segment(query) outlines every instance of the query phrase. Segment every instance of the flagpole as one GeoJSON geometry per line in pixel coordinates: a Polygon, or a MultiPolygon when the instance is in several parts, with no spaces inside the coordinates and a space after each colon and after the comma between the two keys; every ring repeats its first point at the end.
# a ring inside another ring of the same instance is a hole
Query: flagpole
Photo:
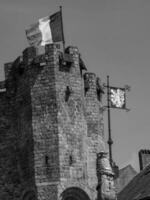
{"type": "Polygon", "coordinates": [[[62,10],[62,6],[60,6],[61,20],[62,28],[63,42],[63,49],[65,52],[65,43],[64,32],[63,23],[62,10]]]}
{"type": "Polygon", "coordinates": [[[113,162],[112,157],[112,146],[113,142],[111,136],[111,125],[110,110],[110,91],[109,80],[109,76],[107,76],[107,103],[108,117],[108,141],[107,142],[109,146],[109,158],[111,166],[112,166],[113,162]]]}

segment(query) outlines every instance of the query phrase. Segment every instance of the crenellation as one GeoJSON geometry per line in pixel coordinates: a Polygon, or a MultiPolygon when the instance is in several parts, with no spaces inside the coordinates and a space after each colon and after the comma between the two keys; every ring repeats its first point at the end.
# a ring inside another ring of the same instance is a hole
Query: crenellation
{"type": "Polygon", "coordinates": [[[13,62],[7,62],[9,63],[5,63],[4,65],[5,79],[6,81],[8,78],[9,72],[10,72],[12,68],[13,62]]]}
{"type": "Polygon", "coordinates": [[[23,61],[26,65],[30,64],[35,57],[36,57],[37,53],[37,51],[35,47],[30,47],[26,48],[23,52],[23,61]]]}
{"type": "Polygon", "coordinates": [[[96,94],[96,75],[95,74],[90,72],[86,72],[84,75],[84,84],[85,96],[86,96],[88,92],[89,96],[88,94],[89,97],[94,99],[96,94]]]}
{"type": "Polygon", "coordinates": [[[6,92],[6,81],[4,80],[5,81],[1,81],[0,84],[0,95],[6,92]]]}

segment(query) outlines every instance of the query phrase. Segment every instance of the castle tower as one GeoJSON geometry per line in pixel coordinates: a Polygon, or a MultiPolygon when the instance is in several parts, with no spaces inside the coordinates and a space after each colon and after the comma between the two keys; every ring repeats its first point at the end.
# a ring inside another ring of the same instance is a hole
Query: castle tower
{"type": "Polygon", "coordinates": [[[31,47],[24,50],[23,55],[14,62],[5,65],[6,77],[5,87],[7,92],[0,93],[1,111],[1,115],[5,115],[7,123],[0,127],[0,129],[4,129],[5,137],[0,136],[0,148],[3,149],[1,144],[5,143],[3,153],[0,153],[1,162],[0,165],[0,174],[3,174],[3,178],[0,182],[0,198],[6,199],[20,199],[27,200],[31,199],[46,200],[93,200],[97,199],[97,192],[96,188],[98,184],[97,171],[97,154],[102,151],[105,151],[105,147],[103,135],[103,117],[101,100],[98,86],[97,85],[98,80],[95,74],[87,72],[83,75],[80,63],[80,55],[77,47],[68,47],[64,56],[53,43],[45,47],[44,55],[37,55],[37,49],[31,47]],[[10,173],[12,177],[7,181],[10,173]],[[4,157],[8,158],[5,161],[4,157]]]}

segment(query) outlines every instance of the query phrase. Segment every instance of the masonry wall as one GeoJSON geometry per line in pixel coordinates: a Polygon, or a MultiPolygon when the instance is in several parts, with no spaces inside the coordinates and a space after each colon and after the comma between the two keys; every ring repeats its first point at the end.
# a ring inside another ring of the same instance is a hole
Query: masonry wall
{"type": "Polygon", "coordinates": [[[58,142],[59,144],[58,135],[58,131],[57,112],[58,108],[56,96],[56,92],[55,69],[56,65],[55,61],[56,53],[56,47],[51,46],[51,48],[47,47],[46,51],[47,59],[47,63],[42,66],[38,63],[34,68],[32,64],[29,72],[31,75],[31,80],[30,84],[31,90],[32,117],[32,121],[34,144],[34,156],[35,182],[37,187],[38,195],[38,199],[57,199],[57,187],[59,179],[59,159],[58,142]]]}
{"type": "Polygon", "coordinates": [[[9,102],[7,96],[5,92],[3,93],[4,92],[0,93],[0,140],[0,187],[0,199],[12,199],[14,195],[14,185],[17,185],[20,181],[18,178],[17,166],[16,149],[16,144],[15,135],[12,134],[12,125],[11,110],[9,106],[9,102]]]}
{"type": "MultiPolygon", "coordinates": [[[[27,75],[28,67],[23,62],[22,57],[18,57],[11,65],[11,63],[5,64],[6,88],[6,96],[8,100],[8,108],[10,115],[10,122],[11,126],[9,132],[14,141],[9,141],[14,147],[14,151],[9,149],[10,156],[10,160],[15,158],[15,163],[11,163],[11,172],[15,176],[10,180],[13,182],[12,186],[13,190],[11,199],[21,199],[19,198],[25,199],[30,196],[35,196],[36,192],[36,188],[34,182],[34,165],[33,146],[34,148],[33,142],[32,119],[31,97],[30,93],[29,76],[27,75]],[[14,180],[17,179],[17,181],[14,180]]],[[[8,184],[7,180],[4,180],[5,184],[8,184]]],[[[7,171],[7,166],[6,169],[7,171]]]]}
{"type": "MultiPolygon", "coordinates": [[[[0,104],[1,102],[0,111],[0,178],[1,176],[0,185],[0,199],[20,199],[26,187],[30,188],[31,184],[33,187],[33,182],[30,181],[33,177],[34,173],[29,173],[33,167],[33,162],[29,159],[31,155],[30,147],[33,148],[33,143],[27,142],[24,140],[26,137],[28,135],[28,139],[31,140],[31,135],[26,134],[26,136],[24,136],[26,132],[30,132],[24,128],[23,124],[27,124],[24,115],[24,110],[29,110],[23,106],[27,104],[23,96],[23,89],[22,92],[19,88],[23,86],[19,86],[19,77],[17,67],[18,59],[14,64],[10,63],[5,65],[5,73],[6,77],[5,81],[0,83],[0,104]]],[[[30,124],[31,122],[31,114],[29,114],[30,118],[30,124]]]]}
{"type": "Polygon", "coordinates": [[[67,69],[63,66],[57,65],[56,68],[56,93],[58,108],[58,123],[59,145],[59,154],[60,176],[60,183],[58,189],[58,199],[63,191],[67,190],[67,188],[78,187],[85,191],[91,199],[95,199],[97,195],[96,187],[97,187],[96,160],[97,153],[100,151],[104,151],[105,149],[103,137],[103,121],[101,109],[101,102],[99,101],[97,96],[96,75],[92,73],[86,73],[84,76],[81,72],[79,64],[79,50],[75,47],[70,47],[68,51],[72,55],[73,59],[73,63],[67,69]],[[70,91],[67,98],[67,93],[68,89],[70,91]],[[86,86],[88,87],[86,90],[86,86]]]}
{"type": "Polygon", "coordinates": [[[9,63],[5,66],[7,92],[0,95],[1,108],[0,117],[1,123],[0,128],[1,132],[0,137],[0,148],[6,150],[0,152],[2,161],[0,165],[0,172],[5,177],[1,180],[0,197],[7,199],[33,199],[46,200],[51,199],[56,200],[61,198],[62,193],[70,188],[77,188],[84,192],[92,200],[96,199],[97,195],[96,189],[97,185],[96,156],[101,151],[105,151],[105,147],[103,137],[103,122],[102,103],[98,96],[97,87],[97,78],[95,74],[87,72],[83,75],[80,65],[79,50],[75,47],[68,48],[67,54],[71,56],[73,62],[66,65],[60,60],[61,54],[54,44],[46,45],[43,57],[39,57],[35,48],[29,48],[25,49],[22,56],[17,58],[13,64],[9,63]],[[3,188],[4,182],[6,186],[3,188]]]}

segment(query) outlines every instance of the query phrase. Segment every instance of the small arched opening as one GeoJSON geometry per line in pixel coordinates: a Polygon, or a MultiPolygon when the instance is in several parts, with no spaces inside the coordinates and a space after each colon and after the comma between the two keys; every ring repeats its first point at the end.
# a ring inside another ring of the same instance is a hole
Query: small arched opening
{"type": "Polygon", "coordinates": [[[76,187],[72,187],[67,189],[61,194],[62,199],[61,197],[61,200],[90,200],[90,199],[86,192],[85,192],[81,189],[76,187]]]}

